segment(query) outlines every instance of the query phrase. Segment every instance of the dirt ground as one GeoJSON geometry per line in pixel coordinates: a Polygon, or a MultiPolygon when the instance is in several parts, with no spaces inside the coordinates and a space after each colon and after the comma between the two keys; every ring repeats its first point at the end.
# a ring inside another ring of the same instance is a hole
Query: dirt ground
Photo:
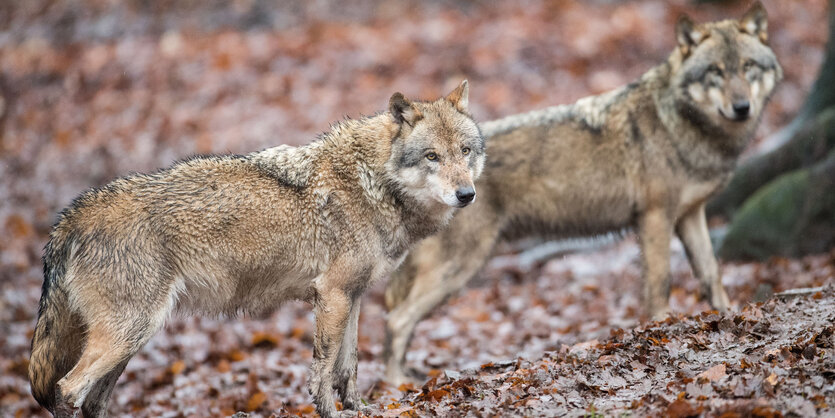
{"type": "MultiPolygon", "coordinates": [[[[243,153],[282,143],[299,144],[310,141],[333,120],[381,111],[394,90],[425,99],[444,93],[466,77],[471,83],[470,103],[476,118],[482,120],[573,100],[629,82],[670,53],[674,20],[684,10],[700,21],[740,15],[746,5],[721,6],[672,1],[398,2],[348,1],[332,7],[322,2],[199,1],[122,2],[33,0],[0,6],[0,416],[47,416],[30,395],[25,372],[42,280],[40,255],[55,214],[83,190],[132,171],[149,171],[195,153],[243,153]]],[[[365,296],[361,318],[359,382],[370,415],[464,415],[720,415],[731,410],[741,415],[831,415],[835,403],[832,342],[833,294],[831,289],[785,301],[751,305],[785,289],[831,286],[835,277],[835,252],[798,259],[774,259],[764,263],[723,263],[723,278],[736,310],[727,316],[707,313],[679,243],[674,242],[671,306],[677,317],[665,324],[641,324],[639,253],[633,238],[541,259],[536,245],[504,245],[471,286],[420,324],[407,358],[409,365],[430,376],[428,381],[395,389],[380,382],[384,318],[381,282],[365,296]]],[[[312,316],[308,304],[289,303],[267,318],[222,318],[176,317],[131,361],[113,393],[112,416],[219,416],[247,410],[251,416],[314,414],[305,383],[312,354],[312,316]]],[[[825,0],[767,1],[771,43],[787,74],[765,116],[757,140],[790,121],[815,79],[825,41],[825,0]]]]}

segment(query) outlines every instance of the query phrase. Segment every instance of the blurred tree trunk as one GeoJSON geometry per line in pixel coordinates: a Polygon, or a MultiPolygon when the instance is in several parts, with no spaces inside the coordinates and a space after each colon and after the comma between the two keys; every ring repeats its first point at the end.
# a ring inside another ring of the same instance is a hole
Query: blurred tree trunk
{"type": "MultiPolygon", "coordinates": [[[[773,255],[792,257],[828,251],[835,246],[835,150],[832,150],[826,159],[811,166],[782,175],[759,190],[747,200],[735,216],[718,252],[723,259],[763,260],[773,255]]],[[[830,134],[835,130],[830,124],[830,134]]],[[[834,110],[829,115],[835,115],[834,110]]]]}
{"type": "Polygon", "coordinates": [[[719,251],[720,255],[727,259],[763,259],[772,255],[797,256],[826,250],[835,246],[835,158],[835,0],[829,0],[829,37],[825,59],[817,79],[799,114],[788,126],[773,135],[768,141],[780,144],[777,148],[749,160],[738,168],[728,186],[708,204],[708,215],[721,215],[733,219],[719,251]]]}

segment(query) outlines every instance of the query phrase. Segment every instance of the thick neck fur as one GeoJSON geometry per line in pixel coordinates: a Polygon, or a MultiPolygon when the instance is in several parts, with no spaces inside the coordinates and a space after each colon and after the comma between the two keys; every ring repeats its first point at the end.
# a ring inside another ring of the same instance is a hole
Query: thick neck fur
{"type": "Polygon", "coordinates": [[[665,62],[648,71],[641,79],[640,86],[651,92],[656,112],[661,123],[668,133],[668,137],[685,164],[703,173],[708,177],[719,172],[729,172],[733,170],[740,155],[752,138],[758,121],[748,122],[744,129],[728,130],[711,122],[698,108],[683,98],[676,90],[683,88],[672,83],[673,74],[681,68],[683,59],[681,51],[676,49],[665,62]]]}
{"type": "Polygon", "coordinates": [[[408,195],[389,172],[386,164],[392,157],[393,144],[397,139],[401,127],[388,112],[355,120],[351,119],[338,122],[312,143],[297,148],[284,145],[254,153],[251,157],[256,164],[284,185],[299,190],[308,189],[315,193],[326,194],[333,191],[321,189],[323,184],[332,185],[336,184],[353,199],[361,199],[371,221],[381,233],[394,252],[399,252],[411,243],[434,233],[448,222],[453,210],[447,207],[429,207],[408,195]]]}
{"type": "Polygon", "coordinates": [[[370,205],[387,220],[397,219],[397,223],[392,226],[402,227],[407,233],[404,239],[410,243],[435,233],[449,221],[454,210],[442,204],[430,206],[406,193],[388,168],[390,159],[399,158],[393,155],[393,142],[400,139],[401,127],[388,112],[366,118],[343,121],[336,125],[319,139],[329,145],[326,153],[344,166],[356,168],[356,177],[370,205]]]}

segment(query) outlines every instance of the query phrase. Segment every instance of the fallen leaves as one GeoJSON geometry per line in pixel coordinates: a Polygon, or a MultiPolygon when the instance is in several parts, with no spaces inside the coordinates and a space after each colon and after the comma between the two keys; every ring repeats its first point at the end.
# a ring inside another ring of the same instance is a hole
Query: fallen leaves
{"type": "Polygon", "coordinates": [[[689,402],[683,399],[678,399],[669,404],[665,412],[666,416],[673,418],[686,418],[699,416],[703,410],[703,406],[695,407],[689,402]]]}
{"type": "Polygon", "coordinates": [[[251,395],[251,396],[247,402],[245,410],[249,412],[255,411],[265,403],[267,399],[267,395],[260,391],[258,391],[251,395]]]}
{"type": "Polygon", "coordinates": [[[715,382],[725,377],[726,367],[724,364],[718,364],[699,374],[698,376],[707,380],[711,382],[715,382]]]}
{"type": "MultiPolygon", "coordinates": [[[[277,3],[264,12],[248,1],[230,8],[197,2],[121,12],[95,1],[53,2],[42,8],[34,1],[13,3],[0,48],[0,317],[0,416],[44,416],[27,390],[27,360],[42,278],[40,256],[49,228],[59,210],[81,191],[131,171],[151,171],[194,153],[246,152],[281,143],[304,144],[338,118],[381,110],[395,89],[423,99],[443,93],[465,76],[471,80],[473,112],[481,121],[573,100],[627,82],[665,58],[673,44],[672,32],[675,16],[686,9],[705,21],[735,14],[737,9],[720,6],[695,7],[682,1],[473,3],[429,6],[412,3],[330,5],[277,3]]],[[[518,254],[525,249],[506,245],[470,288],[419,325],[407,361],[437,380],[427,388],[411,385],[373,391],[382,375],[383,310],[380,286],[363,301],[359,351],[359,388],[373,398],[370,409],[380,414],[416,416],[455,414],[492,415],[556,415],[623,408],[640,412],[705,408],[712,413],[734,413],[704,405],[714,399],[741,410],[743,416],[779,416],[780,411],[817,412],[833,407],[828,399],[834,379],[832,327],[787,330],[785,318],[798,318],[801,312],[777,311],[770,305],[746,306],[761,285],[772,293],[792,288],[824,286],[835,274],[835,253],[796,260],[776,258],[765,263],[723,264],[724,280],[741,311],[734,316],[706,313],[695,319],[674,318],[636,332],[641,313],[639,252],[634,240],[589,253],[571,254],[533,263],[518,254]],[[500,361],[520,356],[530,360],[500,361]],[[716,368],[725,365],[722,379],[716,368]]],[[[114,394],[111,413],[138,416],[190,415],[226,416],[245,409],[256,415],[314,415],[307,385],[313,328],[309,305],[289,304],[267,319],[175,318],[131,361],[114,394]]],[[[773,44],[787,76],[767,110],[759,135],[773,131],[795,114],[815,77],[825,39],[825,0],[768,4],[773,44]]],[[[675,312],[691,315],[706,309],[681,247],[673,247],[671,304],[675,312]]],[[[818,291],[810,298],[825,304],[830,296],[818,291]]]]}
{"type": "Polygon", "coordinates": [[[822,390],[825,380],[832,388],[835,382],[827,372],[835,363],[835,350],[821,347],[829,344],[829,339],[817,336],[827,335],[835,316],[835,287],[825,290],[826,297],[817,299],[810,297],[789,303],[772,300],[763,305],[745,307],[749,317],[769,318],[770,336],[765,344],[758,338],[751,338],[747,330],[756,327],[756,321],[743,319],[739,314],[705,313],[692,318],[680,318],[673,322],[652,323],[630,330],[614,332],[608,340],[587,342],[550,353],[542,359],[492,362],[448,376],[434,378],[427,382],[419,394],[404,393],[397,404],[411,406],[420,416],[452,409],[478,415],[490,415],[499,411],[506,415],[559,415],[574,407],[606,416],[626,414],[641,416],[659,410],[672,417],[710,416],[782,416],[784,410],[804,417],[830,411],[822,390]],[[705,347],[699,350],[683,348],[696,336],[700,336],[705,347]],[[802,354],[808,341],[814,341],[815,355],[811,360],[802,354]],[[792,342],[803,349],[790,350],[792,342]],[[825,360],[817,351],[824,351],[825,360]],[[680,348],[668,350],[667,345],[680,348]]]}
{"type": "Polygon", "coordinates": [[[255,348],[259,348],[268,349],[275,348],[279,343],[279,336],[277,335],[261,331],[260,331],[253,334],[251,344],[255,348]]]}
{"type": "Polygon", "coordinates": [[[186,365],[184,361],[180,360],[179,360],[177,361],[176,361],[170,366],[169,371],[172,375],[177,375],[181,373],[186,369],[186,365]]]}

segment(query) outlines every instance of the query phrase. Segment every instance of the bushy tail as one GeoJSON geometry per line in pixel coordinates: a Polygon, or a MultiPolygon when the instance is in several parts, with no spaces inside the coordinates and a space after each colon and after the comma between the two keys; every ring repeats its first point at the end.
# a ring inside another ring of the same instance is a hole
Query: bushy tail
{"type": "Polygon", "coordinates": [[[44,254],[44,281],[37,322],[34,332],[28,374],[33,395],[40,405],[53,412],[58,394],[57,382],[73,368],[78,361],[85,343],[86,331],[82,318],[71,310],[63,281],[69,256],[66,244],[53,232],[53,237],[47,245],[44,254]]]}

